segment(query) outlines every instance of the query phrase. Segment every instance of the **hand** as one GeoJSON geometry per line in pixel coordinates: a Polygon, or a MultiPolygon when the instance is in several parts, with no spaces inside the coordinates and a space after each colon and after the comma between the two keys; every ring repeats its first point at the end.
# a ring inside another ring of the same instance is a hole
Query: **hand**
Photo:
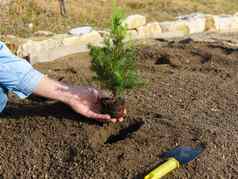
{"type": "Polygon", "coordinates": [[[45,75],[34,90],[33,93],[40,96],[56,100],[58,100],[69,105],[72,109],[81,114],[89,118],[91,118],[95,119],[99,121],[106,121],[119,122],[123,121],[123,118],[118,119],[114,119],[109,116],[110,115],[104,114],[100,114],[101,109],[100,100],[103,97],[101,93],[94,88],[91,87],[75,86],[68,85],[51,79],[46,76],[45,75]]]}
{"type": "Polygon", "coordinates": [[[101,107],[100,102],[101,97],[102,99],[102,94],[94,88],[90,87],[83,87],[78,86],[74,87],[71,87],[68,89],[70,93],[71,93],[73,97],[69,100],[68,104],[72,107],[73,110],[89,118],[91,118],[95,119],[99,121],[110,121],[115,123],[116,122],[122,122],[123,120],[123,118],[118,119],[114,119],[109,116],[110,115],[104,114],[100,114],[101,107]]]}

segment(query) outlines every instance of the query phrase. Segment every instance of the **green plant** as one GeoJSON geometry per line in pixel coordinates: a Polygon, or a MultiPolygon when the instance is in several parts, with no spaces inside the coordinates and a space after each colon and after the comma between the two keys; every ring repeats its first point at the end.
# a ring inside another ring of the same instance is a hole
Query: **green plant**
{"type": "Polygon", "coordinates": [[[112,93],[114,98],[122,97],[126,89],[131,89],[141,84],[141,82],[138,77],[138,75],[135,64],[136,60],[136,53],[135,48],[131,40],[127,40],[127,42],[124,41],[128,35],[128,31],[126,25],[123,23],[124,15],[122,10],[114,6],[113,11],[112,20],[110,32],[104,39],[104,46],[102,47],[90,46],[90,54],[92,58],[92,70],[96,72],[95,78],[100,81],[103,86],[109,89],[112,93]]]}

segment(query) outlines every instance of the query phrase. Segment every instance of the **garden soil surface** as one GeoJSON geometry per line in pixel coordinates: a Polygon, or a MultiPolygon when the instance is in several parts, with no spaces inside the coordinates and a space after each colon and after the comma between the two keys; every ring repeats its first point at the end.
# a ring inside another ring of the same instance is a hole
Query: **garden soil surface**
{"type": "MultiPolygon", "coordinates": [[[[149,45],[138,48],[138,66],[141,76],[144,80],[144,86],[126,93],[128,115],[122,123],[117,124],[96,122],[74,113],[71,109],[60,103],[33,96],[26,100],[21,101],[11,95],[6,111],[1,115],[0,122],[0,179],[26,179],[30,178],[71,179],[141,179],[155,167],[164,161],[160,158],[160,154],[177,146],[195,146],[201,143],[206,145],[205,151],[195,160],[167,176],[168,179],[238,179],[238,50],[213,43],[200,43],[191,41],[167,42],[154,41],[149,45]]],[[[74,55],[55,62],[36,65],[36,68],[54,78],[69,83],[84,85],[98,85],[90,80],[93,75],[90,69],[90,58],[86,55],[74,55]]]]}

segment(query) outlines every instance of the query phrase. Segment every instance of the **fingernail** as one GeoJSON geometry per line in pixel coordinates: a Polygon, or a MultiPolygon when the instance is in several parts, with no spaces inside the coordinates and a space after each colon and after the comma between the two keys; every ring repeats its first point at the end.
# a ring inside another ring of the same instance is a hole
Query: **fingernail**
{"type": "Polygon", "coordinates": [[[127,110],[125,108],[124,113],[126,116],[127,114],[127,110]]]}
{"type": "Polygon", "coordinates": [[[115,123],[118,121],[115,119],[111,119],[112,122],[115,123]]]}
{"type": "Polygon", "coordinates": [[[125,119],[121,118],[120,117],[119,122],[121,122],[125,119]]]}

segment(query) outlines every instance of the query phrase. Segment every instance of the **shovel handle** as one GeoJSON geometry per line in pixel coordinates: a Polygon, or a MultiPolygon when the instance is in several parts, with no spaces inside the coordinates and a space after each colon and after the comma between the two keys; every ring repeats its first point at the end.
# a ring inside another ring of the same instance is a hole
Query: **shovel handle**
{"type": "Polygon", "coordinates": [[[179,168],[180,165],[178,161],[174,158],[169,158],[168,161],[167,161],[161,165],[156,168],[152,171],[146,176],[145,177],[144,179],[159,179],[166,175],[172,171],[178,168],[179,168]]]}

